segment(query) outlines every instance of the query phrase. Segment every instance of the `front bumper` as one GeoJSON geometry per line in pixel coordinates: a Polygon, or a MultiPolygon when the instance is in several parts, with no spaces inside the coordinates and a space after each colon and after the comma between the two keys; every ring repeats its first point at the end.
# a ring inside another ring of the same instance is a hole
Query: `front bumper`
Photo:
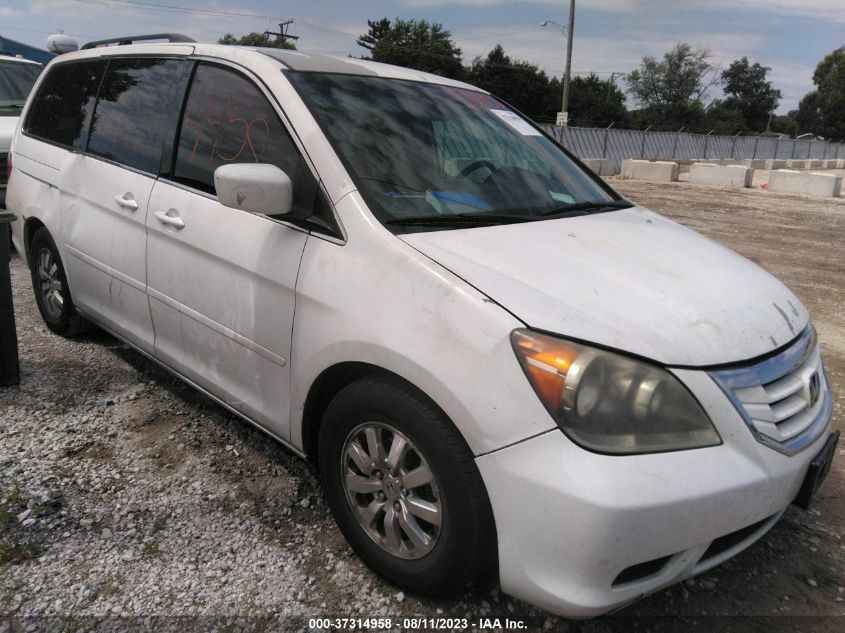
{"type": "Polygon", "coordinates": [[[736,410],[712,379],[702,372],[676,370],[676,374],[698,396],[725,442],[720,446],[694,450],[625,457],[600,455],[580,449],[557,430],[477,458],[494,510],[499,544],[500,581],[503,591],[552,612],[569,617],[592,617],[625,605],[645,595],[716,566],[741,551],[766,533],[798,494],[808,468],[827,438],[827,432],[799,453],[789,457],[756,441],[736,410]]]}

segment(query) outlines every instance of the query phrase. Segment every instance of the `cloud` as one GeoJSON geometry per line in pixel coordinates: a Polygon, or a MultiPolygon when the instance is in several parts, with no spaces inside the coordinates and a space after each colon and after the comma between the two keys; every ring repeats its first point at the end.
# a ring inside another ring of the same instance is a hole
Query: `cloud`
{"type": "MultiPolygon", "coordinates": [[[[408,7],[432,7],[453,5],[478,7],[502,5],[531,5],[539,7],[546,7],[553,6],[564,12],[568,12],[568,3],[564,0],[400,0],[396,4],[408,7]]],[[[645,2],[634,0],[589,0],[588,4],[576,3],[576,13],[580,10],[595,10],[632,11],[642,6],[645,2]]],[[[659,0],[650,0],[654,3],[659,3],[659,0]]]]}
{"type": "Polygon", "coordinates": [[[0,7],[0,18],[9,18],[18,17],[25,14],[25,13],[17,9],[9,7],[0,7]]]}
{"type": "MultiPolygon", "coordinates": [[[[762,15],[778,14],[791,17],[803,17],[838,22],[845,22],[845,13],[842,0],[743,0],[739,3],[735,0],[685,0],[681,3],[676,0],[589,0],[585,2],[576,2],[576,17],[586,11],[620,12],[629,13],[636,11],[661,16],[672,13],[676,14],[698,10],[709,11],[720,9],[746,13],[758,12],[762,15]]],[[[499,5],[520,5],[542,7],[557,7],[561,15],[566,13],[568,5],[565,0],[400,0],[396,4],[406,7],[434,7],[457,6],[491,7],[499,5]]]]}
{"type": "Polygon", "coordinates": [[[781,90],[782,96],[778,111],[784,113],[790,110],[797,109],[799,100],[815,87],[812,83],[812,78],[815,68],[815,64],[807,64],[784,62],[779,62],[775,64],[771,64],[772,70],[769,76],[773,82],[775,87],[781,90]]]}
{"type": "Polygon", "coordinates": [[[734,9],[740,9],[746,12],[758,12],[762,14],[770,14],[774,13],[792,17],[820,18],[828,21],[845,22],[845,6],[841,0],[745,0],[739,5],[733,0],[693,0],[695,4],[714,8],[719,7],[734,9]]]}

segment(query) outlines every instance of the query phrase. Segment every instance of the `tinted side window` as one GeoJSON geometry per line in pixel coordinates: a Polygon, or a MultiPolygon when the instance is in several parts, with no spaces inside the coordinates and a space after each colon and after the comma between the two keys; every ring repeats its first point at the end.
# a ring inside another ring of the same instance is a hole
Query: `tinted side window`
{"type": "Polygon", "coordinates": [[[68,63],[55,66],[44,79],[29,111],[24,128],[26,132],[49,141],[77,149],[84,149],[86,128],[93,108],[102,76],[106,65],[104,60],[68,63]]]}
{"type": "Polygon", "coordinates": [[[174,137],[178,118],[178,114],[190,66],[186,61],[170,59],[112,59],[109,64],[99,95],[88,142],[88,152],[152,174],[158,174],[163,144],[174,137]]]}
{"type": "Polygon", "coordinates": [[[250,162],[275,164],[289,176],[293,184],[293,210],[298,217],[308,217],[313,213],[317,184],[267,99],[253,83],[238,73],[217,66],[202,64],[197,67],[189,93],[179,138],[174,171],[174,180],[214,194],[213,174],[216,168],[224,164],[250,162]]]}

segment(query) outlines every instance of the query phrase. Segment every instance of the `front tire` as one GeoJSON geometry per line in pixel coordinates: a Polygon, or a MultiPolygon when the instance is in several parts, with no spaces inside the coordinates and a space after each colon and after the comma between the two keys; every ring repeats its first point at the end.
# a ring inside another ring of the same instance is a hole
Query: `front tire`
{"type": "Polygon", "coordinates": [[[486,490],[471,453],[461,435],[435,403],[409,384],[393,376],[377,375],[359,380],[342,389],[327,407],[320,430],[319,461],[326,500],[344,536],[365,563],[393,583],[413,591],[429,594],[451,594],[480,579],[496,567],[494,522],[486,490]]]}
{"type": "Polygon", "coordinates": [[[64,268],[55,243],[47,229],[41,226],[35,233],[28,250],[33,289],[40,314],[48,328],[57,334],[68,337],[81,333],[89,329],[89,324],[77,313],[70,293],[64,268]]]}

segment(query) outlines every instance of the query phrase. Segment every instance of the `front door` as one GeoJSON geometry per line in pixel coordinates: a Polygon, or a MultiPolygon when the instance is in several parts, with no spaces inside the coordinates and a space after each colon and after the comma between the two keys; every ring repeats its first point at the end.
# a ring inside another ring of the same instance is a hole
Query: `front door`
{"type": "Polygon", "coordinates": [[[172,175],[156,183],[149,204],[147,261],[148,285],[157,357],[237,410],[282,436],[288,436],[290,352],[297,272],[308,233],[269,217],[224,207],[216,199],[212,175],[218,166],[238,162],[270,162],[282,168],[294,183],[294,210],[303,203],[305,165],[265,94],[249,78],[228,68],[202,63],[196,69],[187,100],[172,175]]]}

